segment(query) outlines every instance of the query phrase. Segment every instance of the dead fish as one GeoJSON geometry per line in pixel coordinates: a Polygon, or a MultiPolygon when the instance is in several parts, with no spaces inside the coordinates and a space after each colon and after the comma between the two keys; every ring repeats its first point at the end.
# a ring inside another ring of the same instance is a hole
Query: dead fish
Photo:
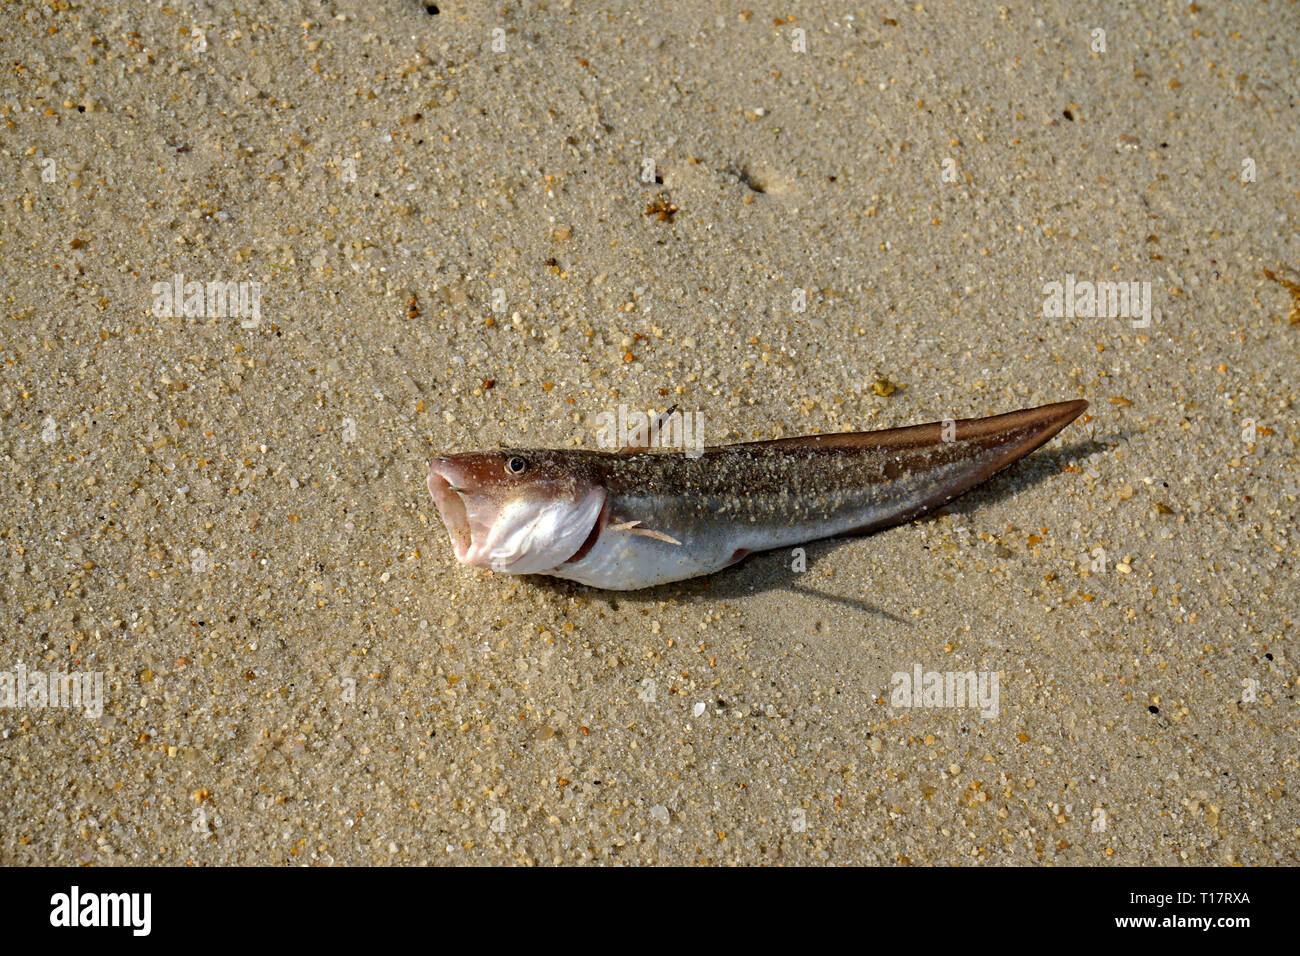
{"type": "Polygon", "coordinates": [[[868,432],[829,434],[710,447],[696,458],[668,451],[505,450],[444,455],[429,462],[428,485],[461,564],[512,574],[548,574],[604,589],[633,590],[708,574],[736,563],[752,552],[790,547],[833,536],[865,533],[903,522],[948,502],[1042,445],[1089,407],[1080,399],[983,418],[940,422],[868,432]]]}

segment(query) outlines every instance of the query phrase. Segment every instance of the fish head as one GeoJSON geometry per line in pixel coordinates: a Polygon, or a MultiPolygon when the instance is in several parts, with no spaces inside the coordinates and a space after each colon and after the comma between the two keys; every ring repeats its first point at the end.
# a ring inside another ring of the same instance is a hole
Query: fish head
{"type": "Polygon", "coordinates": [[[435,457],[429,464],[428,486],[450,537],[458,560],[461,564],[514,574],[542,573],[557,567],[576,554],[596,527],[607,496],[602,485],[572,452],[544,450],[506,450],[494,452],[475,452],[435,457]]]}

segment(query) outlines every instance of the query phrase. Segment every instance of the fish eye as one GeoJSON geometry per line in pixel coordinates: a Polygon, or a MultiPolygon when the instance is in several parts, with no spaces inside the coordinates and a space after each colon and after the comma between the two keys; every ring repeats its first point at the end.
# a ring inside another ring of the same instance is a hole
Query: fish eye
{"type": "Polygon", "coordinates": [[[507,473],[516,476],[521,475],[527,471],[528,467],[528,462],[523,458],[519,456],[511,456],[505,463],[505,469],[507,473]]]}

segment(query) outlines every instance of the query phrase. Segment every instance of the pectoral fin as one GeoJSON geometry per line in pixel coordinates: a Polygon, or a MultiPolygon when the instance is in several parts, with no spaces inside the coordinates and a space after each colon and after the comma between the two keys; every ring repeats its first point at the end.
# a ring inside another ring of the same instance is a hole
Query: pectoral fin
{"type": "Polygon", "coordinates": [[[638,534],[681,547],[682,542],[664,533],[638,526],[642,523],[638,520],[609,525],[607,530],[614,531],[627,531],[634,534],[638,534]]]}

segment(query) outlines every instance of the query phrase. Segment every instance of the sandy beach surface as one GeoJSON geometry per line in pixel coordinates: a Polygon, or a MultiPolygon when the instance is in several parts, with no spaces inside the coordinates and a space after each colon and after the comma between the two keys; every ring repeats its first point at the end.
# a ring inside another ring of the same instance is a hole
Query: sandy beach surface
{"type": "Polygon", "coordinates": [[[1300,138],[1300,8],[1295,3],[977,4],[460,2],[132,3],[33,0],[0,9],[0,673],[0,864],[1295,864],[1300,861],[1297,575],[1300,138]],[[979,416],[1082,397],[1090,412],[1031,457],[935,515],[872,536],[809,545],[803,572],[791,552],[762,553],[712,577],[626,594],[460,567],[424,484],[432,453],[509,446],[595,447],[593,419],[618,408],[699,412],[709,444],[979,416]],[[895,692],[917,674],[969,674],[995,693],[992,706],[906,706],[895,692]],[[1125,282],[1133,308],[1089,307],[1083,284],[1125,282]],[[33,674],[71,676],[54,701],[32,695],[33,674]]]}

